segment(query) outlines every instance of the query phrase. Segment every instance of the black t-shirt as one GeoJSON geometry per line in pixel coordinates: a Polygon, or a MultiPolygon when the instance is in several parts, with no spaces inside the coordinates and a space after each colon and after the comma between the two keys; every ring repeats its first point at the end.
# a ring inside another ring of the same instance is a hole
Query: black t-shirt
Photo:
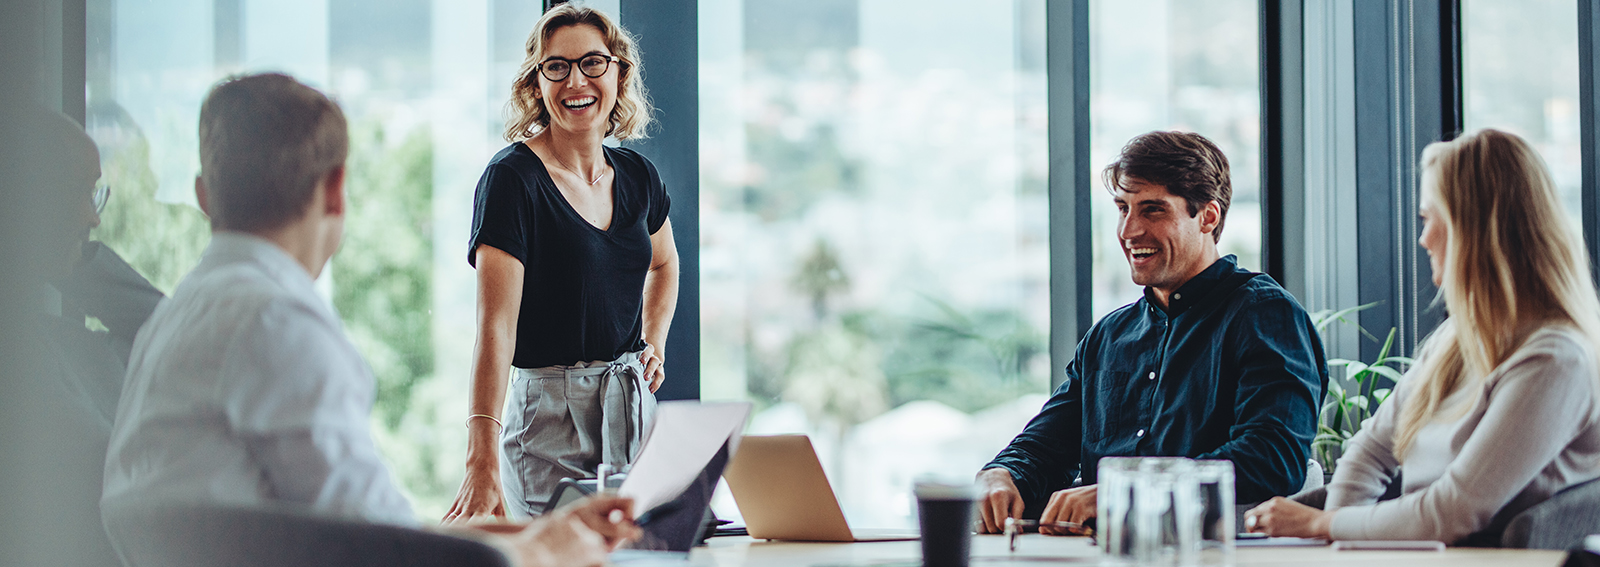
{"type": "Polygon", "coordinates": [[[610,360],[643,348],[642,327],[643,285],[652,257],[651,237],[666,221],[671,203],[654,165],[631,149],[604,147],[605,158],[614,170],[612,223],[604,232],[577,213],[559,191],[538,156],[520,141],[499,152],[490,162],[478,183],[468,261],[475,266],[475,251],[480,244],[503,250],[523,263],[525,270],[523,293],[517,326],[517,343],[512,365],[525,369],[597,360],[610,360]]]}

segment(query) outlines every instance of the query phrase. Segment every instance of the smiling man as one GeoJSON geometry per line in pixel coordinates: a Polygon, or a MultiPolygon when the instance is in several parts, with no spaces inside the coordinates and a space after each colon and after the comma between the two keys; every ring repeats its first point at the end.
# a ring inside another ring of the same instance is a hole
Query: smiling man
{"type": "Polygon", "coordinates": [[[1097,462],[1106,456],[1178,456],[1234,462],[1239,504],[1295,493],[1304,483],[1309,446],[1316,432],[1317,408],[1328,379],[1324,355],[1311,319],[1294,298],[1269,276],[1241,269],[1233,256],[1220,257],[1217,246],[1232,196],[1227,159],[1211,141],[1194,133],[1150,132],[1131,140],[1103,174],[1119,213],[1117,237],[1135,283],[1145,287],[1144,297],[1107,315],[1088,331],[1065,370],[1066,378],[1041,411],[1009,445],[977,475],[985,497],[980,507],[985,533],[1002,532],[1007,516],[1080,523],[1095,516],[1097,462]]]}

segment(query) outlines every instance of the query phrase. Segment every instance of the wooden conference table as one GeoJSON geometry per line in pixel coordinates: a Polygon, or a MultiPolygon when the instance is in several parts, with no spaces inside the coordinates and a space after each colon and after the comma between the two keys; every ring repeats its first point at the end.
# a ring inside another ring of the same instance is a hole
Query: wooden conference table
{"type": "MultiPolygon", "coordinates": [[[[895,566],[920,564],[920,547],[917,541],[854,543],[803,543],[756,540],[746,537],[717,537],[691,553],[689,565],[725,567],[895,566]]],[[[1453,566],[1555,567],[1563,562],[1565,551],[1452,548],[1443,552],[1385,551],[1334,551],[1327,546],[1317,547],[1240,547],[1233,565],[1242,566],[1270,565],[1383,567],[1392,566],[1453,566]]],[[[1100,552],[1083,537],[1065,537],[1028,534],[1020,538],[1016,554],[1008,552],[1004,535],[974,536],[972,565],[1091,565],[1099,562],[1100,552]]],[[[1219,564],[1216,557],[1206,556],[1204,564],[1219,564]]]]}

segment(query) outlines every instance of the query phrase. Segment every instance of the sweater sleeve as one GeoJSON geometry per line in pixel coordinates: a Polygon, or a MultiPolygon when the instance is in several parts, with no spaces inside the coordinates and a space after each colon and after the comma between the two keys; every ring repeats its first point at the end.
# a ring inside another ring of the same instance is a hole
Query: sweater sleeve
{"type": "Polygon", "coordinates": [[[1552,462],[1592,421],[1595,365],[1588,349],[1566,333],[1538,336],[1526,344],[1485,384],[1483,416],[1441,478],[1427,487],[1391,501],[1341,508],[1334,512],[1330,528],[1333,539],[1419,539],[1455,542],[1487,526],[1495,514],[1552,462]]]}

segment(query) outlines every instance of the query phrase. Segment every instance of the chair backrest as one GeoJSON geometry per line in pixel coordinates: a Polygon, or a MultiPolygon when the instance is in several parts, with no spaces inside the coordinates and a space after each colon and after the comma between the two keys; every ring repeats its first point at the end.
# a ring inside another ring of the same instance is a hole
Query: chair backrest
{"type": "Polygon", "coordinates": [[[416,566],[510,567],[510,561],[503,553],[484,542],[414,529],[326,517],[294,509],[276,508],[262,509],[199,504],[166,504],[158,506],[108,508],[105,513],[107,531],[124,563],[132,567],[163,567],[416,566]]]}
{"type": "Polygon", "coordinates": [[[1313,459],[1308,459],[1306,477],[1301,489],[1300,493],[1311,491],[1325,486],[1324,469],[1320,463],[1313,459]]]}
{"type": "Polygon", "coordinates": [[[1504,547],[1538,549],[1566,550],[1581,545],[1587,535],[1600,533],[1600,478],[1568,487],[1542,502],[1513,517],[1501,535],[1500,544],[1504,547]]]}

